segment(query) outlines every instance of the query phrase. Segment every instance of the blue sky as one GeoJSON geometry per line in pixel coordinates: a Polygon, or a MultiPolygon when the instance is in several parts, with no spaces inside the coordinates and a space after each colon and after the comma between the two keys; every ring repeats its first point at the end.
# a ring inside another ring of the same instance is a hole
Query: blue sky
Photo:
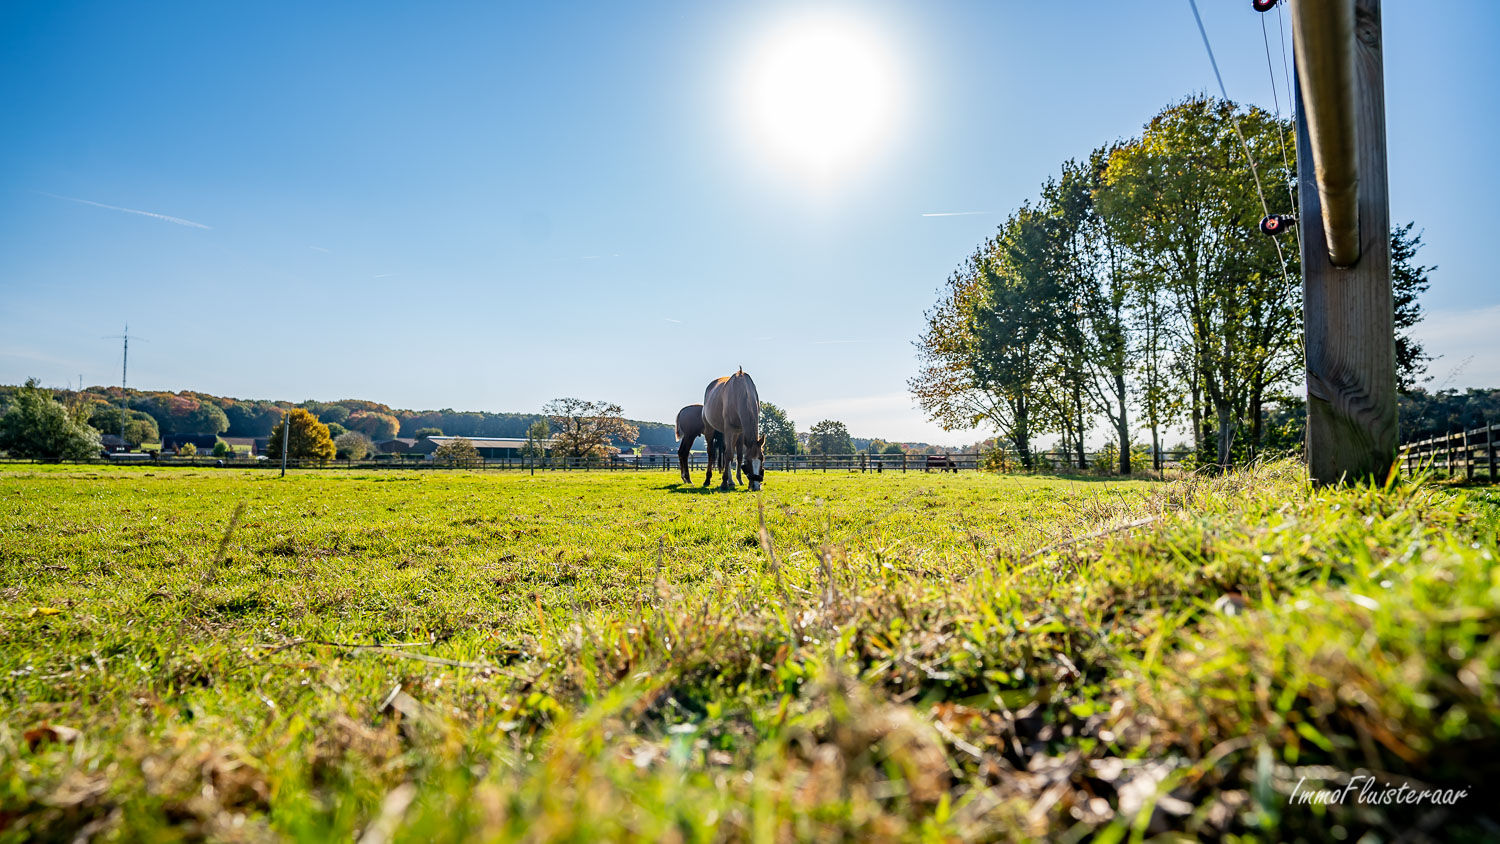
{"type": "MultiPolygon", "coordinates": [[[[248,398],[370,398],[401,407],[529,411],[561,395],[616,400],[634,417],[668,421],[714,377],[742,366],[804,428],[823,418],[843,419],[857,435],[967,443],[978,433],[945,434],[922,419],[905,392],[923,314],[946,275],[1065,159],[1134,132],[1165,104],[1215,85],[1186,0],[1157,2],[426,4],[3,4],[0,16],[0,382],[119,383],[119,329],[131,324],[131,386],[204,391],[248,398]],[[837,175],[816,175],[776,154],[748,114],[745,80],[777,41],[811,18],[844,22],[881,61],[883,118],[837,175]]],[[[1487,161],[1500,113],[1500,3],[1444,1],[1385,4],[1392,217],[1426,229],[1425,262],[1439,264],[1423,335],[1438,354],[1434,384],[1500,386],[1500,296],[1487,255],[1500,179],[1487,161]]],[[[1202,0],[1204,16],[1232,98],[1272,106],[1260,20],[1247,0],[1202,0]]],[[[1267,18],[1281,84],[1275,15],[1267,18]]]]}

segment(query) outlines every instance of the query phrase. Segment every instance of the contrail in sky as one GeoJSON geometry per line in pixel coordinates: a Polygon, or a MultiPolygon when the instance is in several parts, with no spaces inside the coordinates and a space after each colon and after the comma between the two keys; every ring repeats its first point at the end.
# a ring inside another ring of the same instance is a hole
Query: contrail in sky
{"type": "Polygon", "coordinates": [[[110,205],[90,200],[63,196],[42,192],[45,196],[106,209],[144,216],[169,222],[180,225],[202,229],[211,229],[211,226],[178,217],[147,211],[110,205]]]}

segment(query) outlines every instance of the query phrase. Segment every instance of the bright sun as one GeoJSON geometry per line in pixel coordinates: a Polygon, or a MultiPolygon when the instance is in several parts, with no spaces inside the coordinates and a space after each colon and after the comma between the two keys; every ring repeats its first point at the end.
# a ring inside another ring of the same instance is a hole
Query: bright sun
{"type": "Polygon", "coordinates": [[[880,38],[859,23],[842,17],[812,17],[795,20],[767,34],[752,54],[744,87],[746,114],[756,141],[777,159],[811,177],[826,179],[845,172],[869,156],[892,131],[898,96],[894,63],[880,38]]]}

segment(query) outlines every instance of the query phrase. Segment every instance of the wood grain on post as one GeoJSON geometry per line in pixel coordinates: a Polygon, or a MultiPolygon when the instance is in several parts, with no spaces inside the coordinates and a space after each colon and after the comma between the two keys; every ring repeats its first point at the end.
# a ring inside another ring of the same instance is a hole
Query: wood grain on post
{"type": "Polygon", "coordinates": [[[1367,480],[1383,481],[1393,465],[1398,449],[1397,400],[1382,55],[1379,0],[1356,0],[1354,95],[1357,115],[1359,259],[1352,267],[1338,267],[1330,258],[1313,159],[1308,153],[1310,116],[1298,85],[1298,171],[1304,281],[1305,348],[1308,390],[1307,453],[1311,478],[1321,484],[1367,480]]]}

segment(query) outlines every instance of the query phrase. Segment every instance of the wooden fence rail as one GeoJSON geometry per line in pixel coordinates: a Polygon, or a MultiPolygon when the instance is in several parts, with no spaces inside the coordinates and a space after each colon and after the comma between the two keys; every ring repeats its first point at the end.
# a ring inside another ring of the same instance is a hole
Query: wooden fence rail
{"type": "Polygon", "coordinates": [[[1485,426],[1409,443],[1402,447],[1400,458],[1403,469],[1408,475],[1423,470],[1439,472],[1455,478],[1460,470],[1467,479],[1475,479],[1476,471],[1482,468],[1492,483],[1500,478],[1497,472],[1497,451],[1500,447],[1497,437],[1500,432],[1500,424],[1490,424],[1485,426]]]}

